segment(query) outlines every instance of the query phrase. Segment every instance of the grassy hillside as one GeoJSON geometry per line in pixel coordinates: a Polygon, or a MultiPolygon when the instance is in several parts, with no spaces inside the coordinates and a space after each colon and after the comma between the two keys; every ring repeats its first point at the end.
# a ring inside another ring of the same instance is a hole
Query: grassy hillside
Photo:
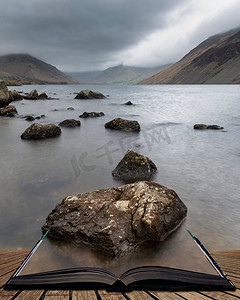
{"type": "Polygon", "coordinates": [[[71,84],[78,83],[73,79],[60,71],[55,67],[29,55],[23,54],[13,54],[11,55],[0,56],[0,79],[4,79],[6,81],[10,81],[18,83],[28,83],[51,84],[71,84]]]}
{"type": "Polygon", "coordinates": [[[209,38],[192,50],[177,63],[147,79],[140,82],[140,84],[203,84],[201,83],[210,84],[225,84],[240,83],[240,28],[225,33],[216,35],[209,38]]]}

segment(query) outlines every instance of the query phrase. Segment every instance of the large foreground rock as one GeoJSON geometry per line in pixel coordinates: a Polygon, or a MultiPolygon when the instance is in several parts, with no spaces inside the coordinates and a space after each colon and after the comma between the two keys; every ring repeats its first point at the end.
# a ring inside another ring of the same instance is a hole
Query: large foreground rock
{"type": "Polygon", "coordinates": [[[35,123],[33,124],[27,128],[21,136],[22,139],[28,139],[35,140],[48,138],[57,136],[61,134],[61,128],[53,124],[45,124],[35,123]]]}
{"type": "Polygon", "coordinates": [[[12,101],[9,96],[9,92],[6,84],[3,80],[0,80],[0,108],[3,107],[8,106],[11,101],[12,101]]]}
{"type": "Polygon", "coordinates": [[[99,92],[95,91],[96,92],[86,89],[81,91],[80,91],[75,98],[76,99],[102,99],[107,98],[104,95],[99,92]]]}
{"type": "Polygon", "coordinates": [[[118,164],[112,173],[113,177],[123,180],[127,181],[148,180],[152,177],[153,174],[157,171],[157,167],[156,166],[149,158],[131,150],[128,150],[121,161],[118,164]]]}
{"type": "Polygon", "coordinates": [[[149,241],[162,241],[181,224],[187,213],[187,208],[174,191],[156,183],[143,181],[112,188],[99,190],[74,196],[68,196],[49,214],[43,227],[43,232],[50,228],[49,236],[56,239],[60,239],[78,244],[84,244],[106,255],[113,256],[117,256],[130,253],[137,249],[143,243],[149,241]]]}
{"type": "Polygon", "coordinates": [[[14,115],[17,114],[17,111],[15,107],[16,106],[5,106],[7,107],[0,108],[0,116],[12,117],[16,116],[14,115]]]}
{"type": "Polygon", "coordinates": [[[140,131],[140,123],[139,125],[138,121],[131,120],[127,120],[120,118],[116,118],[112,120],[105,124],[105,128],[113,129],[117,130],[128,131],[140,131]]]}

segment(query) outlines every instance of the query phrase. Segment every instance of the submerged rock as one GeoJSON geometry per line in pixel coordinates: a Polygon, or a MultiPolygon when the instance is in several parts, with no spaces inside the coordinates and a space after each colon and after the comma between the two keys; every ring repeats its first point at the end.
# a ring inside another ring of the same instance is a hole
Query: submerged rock
{"type": "Polygon", "coordinates": [[[102,112],[97,113],[99,112],[91,112],[87,113],[89,112],[84,112],[83,114],[78,117],[82,118],[95,117],[99,117],[104,116],[104,113],[102,112]]]}
{"type": "Polygon", "coordinates": [[[99,92],[95,91],[91,91],[91,90],[86,89],[81,91],[80,91],[75,98],[76,99],[102,99],[107,98],[104,95],[99,92]]]}
{"type": "Polygon", "coordinates": [[[153,174],[157,171],[157,167],[156,166],[149,158],[131,150],[128,150],[121,161],[119,162],[117,166],[113,171],[112,173],[113,177],[123,180],[127,181],[148,180],[152,177],[153,174]]]}
{"type": "Polygon", "coordinates": [[[156,183],[151,182],[139,181],[139,182],[111,188],[99,190],[74,196],[69,196],[62,200],[48,216],[44,225],[42,228],[44,233],[47,229],[51,229],[48,235],[53,238],[72,242],[76,244],[84,244],[106,255],[112,256],[116,256],[128,254],[134,251],[143,243],[149,241],[162,241],[181,224],[187,213],[187,208],[174,191],[156,183]]]}
{"type": "Polygon", "coordinates": [[[21,136],[22,139],[26,139],[35,140],[48,138],[57,136],[61,134],[61,128],[53,124],[45,124],[35,123],[33,124],[27,128],[21,136]]]}
{"type": "Polygon", "coordinates": [[[0,108],[3,107],[8,106],[11,101],[12,101],[9,96],[9,92],[6,84],[3,80],[0,80],[0,108]]]}
{"type": "Polygon", "coordinates": [[[213,125],[199,124],[195,124],[194,127],[194,129],[200,130],[211,129],[216,130],[223,129],[225,128],[218,125],[213,125]]]}
{"type": "Polygon", "coordinates": [[[81,125],[80,121],[72,119],[67,119],[59,123],[59,126],[64,127],[69,127],[73,128],[74,127],[79,126],[81,125]]]}
{"type": "Polygon", "coordinates": [[[5,106],[7,107],[0,108],[0,116],[13,117],[18,113],[15,107],[16,106],[5,106]]]}
{"type": "Polygon", "coordinates": [[[113,129],[117,130],[128,131],[140,131],[140,126],[138,122],[133,120],[127,120],[120,118],[116,118],[105,124],[105,128],[113,129]]]}

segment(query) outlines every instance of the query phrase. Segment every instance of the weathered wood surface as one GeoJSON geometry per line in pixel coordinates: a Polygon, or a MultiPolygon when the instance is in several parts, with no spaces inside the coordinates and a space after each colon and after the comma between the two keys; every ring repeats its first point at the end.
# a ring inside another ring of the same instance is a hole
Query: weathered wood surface
{"type": "Polygon", "coordinates": [[[140,291],[136,291],[125,293],[119,293],[109,292],[102,290],[81,291],[75,290],[71,291],[61,290],[53,290],[49,291],[41,290],[26,290],[20,291],[14,290],[10,291],[4,290],[4,285],[28,253],[26,250],[0,250],[0,299],[35,300],[49,300],[53,299],[60,300],[101,300],[99,299],[108,300],[120,300],[124,299],[133,300],[151,300],[155,299],[164,300],[178,300],[182,299],[193,300],[205,300],[209,299],[228,300],[240,299],[240,250],[222,251],[219,250],[215,251],[211,251],[211,253],[228,277],[236,286],[236,291],[216,292],[182,292],[140,291]]]}

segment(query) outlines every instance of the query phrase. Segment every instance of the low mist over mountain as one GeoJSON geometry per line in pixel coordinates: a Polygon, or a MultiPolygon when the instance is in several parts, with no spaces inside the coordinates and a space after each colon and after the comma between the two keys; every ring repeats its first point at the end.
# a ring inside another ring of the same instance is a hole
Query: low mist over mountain
{"type": "Polygon", "coordinates": [[[10,55],[0,56],[0,79],[3,79],[7,81],[11,81],[16,83],[20,83],[54,84],[74,84],[78,82],[73,79],[57,69],[57,68],[40,60],[29,55],[23,54],[12,54],[10,55]]]}
{"type": "Polygon", "coordinates": [[[213,36],[204,41],[191,51],[178,62],[170,67],[145,80],[141,81],[140,84],[203,84],[201,83],[210,84],[240,84],[240,28],[234,30],[213,36]]]}
{"type": "Polygon", "coordinates": [[[163,69],[168,67],[169,65],[152,68],[145,68],[129,66],[120,65],[113,67],[111,67],[103,71],[90,72],[76,73],[66,73],[71,76],[77,80],[81,83],[105,84],[134,84],[158,72],[163,69]]]}

